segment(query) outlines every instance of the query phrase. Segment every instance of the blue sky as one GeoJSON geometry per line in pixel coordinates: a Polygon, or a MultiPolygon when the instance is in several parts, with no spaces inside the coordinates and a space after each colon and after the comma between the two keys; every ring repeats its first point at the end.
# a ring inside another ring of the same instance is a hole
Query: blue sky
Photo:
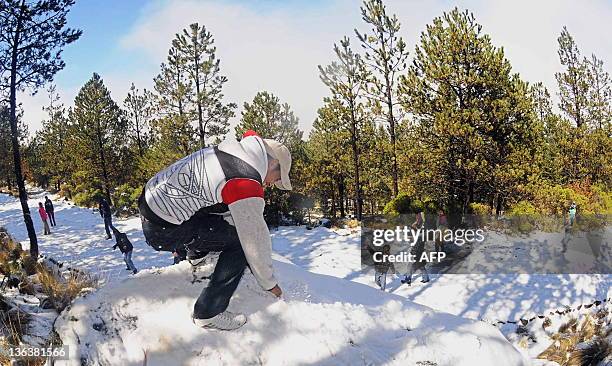
{"type": "Polygon", "coordinates": [[[67,47],[63,53],[63,57],[67,64],[65,69],[57,75],[56,82],[60,87],[69,88],[78,88],[91,76],[93,71],[103,74],[121,68],[128,70],[137,68],[140,62],[146,61],[140,53],[124,49],[119,45],[119,41],[129,30],[136,21],[149,2],[145,0],[109,1],[82,0],[76,2],[69,14],[68,19],[69,26],[83,31],[81,38],[75,43],[67,47]]]}
{"type": "MultiPolygon", "coordinates": [[[[57,75],[55,82],[59,86],[67,88],[77,88],[90,78],[94,71],[104,76],[108,72],[116,73],[124,70],[126,75],[156,66],[160,64],[143,53],[120,45],[120,40],[135,26],[140,17],[146,17],[147,13],[162,9],[173,2],[167,1],[133,0],[110,0],[106,1],[86,0],[77,0],[69,14],[68,23],[70,27],[81,29],[84,33],[76,43],[66,48],[63,54],[67,64],[66,68],[57,75]]],[[[253,0],[249,1],[239,0],[229,0],[221,2],[230,5],[244,6],[260,14],[281,8],[294,13],[309,9],[317,9],[322,11],[325,7],[325,0],[253,0]]]]}
{"type": "MultiPolygon", "coordinates": [[[[300,126],[308,132],[323,98],[328,92],[318,77],[317,65],[329,63],[333,58],[332,45],[345,35],[353,36],[355,27],[362,29],[358,0],[287,0],[283,1],[261,0],[78,0],[69,15],[69,26],[84,30],[81,39],[66,48],[63,54],[67,65],[55,78],[64,105],[70,106],[80,87],[96,72],[101,75],[116,101],[121,104],[132,82],[139,88],[152,89],[152,80],[158,72],[174,35],[194,21],[204,25],[214,34],[223,72],[229,80],[225,88],[226,99],[240,105],[251,100],[257,91],[266,90],[273,92],[284,102],[288,102],[300,119],[300,126]]],[[[556,39],[563,25],[567,25],[585,56],[594,51],[611,71],[612,43],[607,41],[605,35],[612,33],[612,2],[608,0],[593,0],[578,2],[571,0],[526,0],[504,1],[471,0],[459,1],[431,0],[387,0],[389,11],[396,13],[402,24],[401,33],[412,51],[419,35],[433,18],[456,6],[472,11],[495,45],[502,46],[515,71],[529,82],[543,81],[554,96],[557,90],[554,74],[559,68],[556,39]]],[[[22,95],[20,99],[24,108],[24,118],[32,131],[39,129],[45,116],[41,108],[49,100],[42,90],[36,96],[22,95]]],[[[239,110],[232,124],[238,122],[239,110]]]]}

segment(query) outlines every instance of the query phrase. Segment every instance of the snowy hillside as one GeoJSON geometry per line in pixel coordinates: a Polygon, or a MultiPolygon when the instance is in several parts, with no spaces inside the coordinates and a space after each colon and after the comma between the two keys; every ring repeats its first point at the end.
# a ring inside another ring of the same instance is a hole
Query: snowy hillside
{"type": "MultiPolygon", "coordinates": [[[[611,275],[433,275],[430,283],[423,284],[416,280],[412,286],[401,285],[398,277],[390,276],[386,294],[375,288],[373,274],[360,271],[359,233],[342,230],[338,232],[323,228],[284,227],[272,232],[273,248],[279,260],[296,264],[274,262],[286,297],[280,302],[261,292],[250,274],[246,275],[230,307],[249,314],[249,322],[236,337],[225,333],[212,335],[192,326],[189,317],[192,305],[205,283],[192,284],[189,264],[168,267],[172,262],[171,254],[152,250],[144,241],[139,218],[115,219],[115,226],[127,234],[134,245],[133,263],[143,272],[135,276],[126,271],[120,252],[111,250],[115,241],[106,240],[102,220],[98,213],[54,198],[58,225],[49,236],[38,235],[41,253],[100,275],[107,283],[99,292],[77,302],[58,324],[63,340],[93,359],[116,359],[127,355],[134,365],[142,365],[144,350],[148,353],[149,364],[169,365],[202,361],[259,363],[264,359],[271,363],[334,364],[362,363],[361,356],[374,365],[382,362],[412,364],[418,361],[439,361],[438,366],[457,364],[452,357],[462,349],[474,349],[461,355],[502,352],[496,360],[513,360],[516,351],[501,335],[497,329],[477,320],[484,319],[487,323],[525,318],[612,297],[611,275]],[[237,351],[223,353],[224,360],[214,350],[231,348],[237,351]],[[163,357],[176,358],[177,362],[163,363],[163,357]],[[86,306],[93,310],[84,315],[86,306]]],[[[27,248],[27,237],[19,203],[15,198],[0,194],[0,226],[4,226],[27,248]]],[[[41,222],[34,209],[46,193],[41,191],[31,196],[30,205],[36,230],[41,233],[41,222]]],[[[543,339],[520,352],[533,358],[550,342],[543,339]]],[[[518,344],[514,327],[501,327],[507,338],[518,344]]],[[[471,365],[489,365],[483,361],[471,365]]]]}
{"type": "MultiPolygon", "coordinates": [[[[230,304],[230,310],[247,313],[249,320],[243,328],[233,332],[205,331],[191,324],[190,313],[195,299],[206,282],[192,284],[192,271],[188,263],[157,270],[149,270],[76,301],[70,310],[63,313],[56,323],[58,333],[71,350],[80,350],[67,365],[81,365],[81,357],[95,364],[126,365],[143,365],[146,354],[147,366],[158,365],[330,365],[383,364],[404,365],[526,365],[521,356],[496,328],[485,323],[460,318],[405,301],[402,297],[382,293],[369,287],[328,276],[309,273],[292,264],[275,261],[274,265],[285,292],[284,299],[278,300],[262,291],[250,273],[246,274],[230,304]]],[[[214,264],[208,263],[199,268],[198,279],[211,272],[214,264]]]]}

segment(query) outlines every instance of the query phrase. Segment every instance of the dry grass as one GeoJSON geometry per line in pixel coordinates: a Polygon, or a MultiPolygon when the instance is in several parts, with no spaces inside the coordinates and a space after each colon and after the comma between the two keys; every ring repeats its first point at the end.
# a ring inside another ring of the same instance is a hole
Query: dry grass
{"type": "Polygon", "coordinates": [[[594,315],[586,315],[580,324],[578,319],[573,318],[561,326],[556,334],[552,335],[553,343],[544,351],[537,358],[556,362],[561,366],[594,366],[607,357],[612,354],[612,345],[608,337],[612,334],[612,327],[606,321],[608,310],[602,309],[594,315]]]}
{"type": "MultiPolygon", "coordinates": [[[[27,252],[21,250],[21,246],[11,238],[4,228],[0,228],[0,278],[6,277],[18,283],[19,293],[34,294],[41,291],[48,299],[53,307],[60,313],[67,306],[81,293],[82,289],[96,286],[98,282],[97,278],[80,271],[70,271],[67,275],[37,262],[35,258],[31,258],[27,252]]],[[[27,331],[30,316],[2,298],[0,293],[0,348],[5,349],[19,345],[23,336],[27,331]]],[[[39,357],[21,360],[24,366],[41,366],[45,364],[46,359],[39,357]]],[[[0,352],[0,365],[10,365],[12,361],[0,352]]],[[[48,340],[49,344],[60,344],[60,340],[56,337],[48,340]]]]}
{"type": "Polygon", "coordinates": [[[57,276],[44,265],[39,264],[37,267],[38,279],[42,287],[42,292],[47,295],[53,306],[59,313],[63,310],[79,295],[84,288],[96,287],[98,281],[95,277],[82,272],[71,272],[66,278],[57,276]]]}
{"type": "MultiPolygon", "coordinates": [[[[26,332],[28,328],[28,324],[30,320],[30,315],[22,311],[17,307],[12,307],[2,298],[0,298],[0,348],[5,350],[20,344],[22,337],[26,332]]],[[[0,353],[0,365],[10,365],[11,361],[7,355],[0,353]]],[[[42,365],[40,362],[38,365],[42,365]]]]}

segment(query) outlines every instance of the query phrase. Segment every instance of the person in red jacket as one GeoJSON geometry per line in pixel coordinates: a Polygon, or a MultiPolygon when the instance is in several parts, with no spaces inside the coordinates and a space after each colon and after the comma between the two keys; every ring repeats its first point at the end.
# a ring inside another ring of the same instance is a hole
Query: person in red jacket
{"type": "Polygon", "coordinates": [[[290,190],[289,172],[291,165],[291,155],[286,146],[274,140],[261,138],[256,132],[248,130],[240,141],[227,140],[216,146],[202,149],[174,163],[151,178],[144,187],[139,203],[143,230],[147,243],[155,249],[185,254],[191,260],[204,257],[208,252],[220,252],[219,258],[209,283],[195,303],[192,317],[195,324],[205,328],[233,330],[247,323],[244,314],[233,314],[226,309],[247,265],[261,287],[278,297],[283,293],[274,275],[271,257],[271,240],[268,228],[263,216],[264,208],[264,185],[274,185],[279,189],[290,190]]]}
{"type": "Polygon", "coordinates": [[[48,220],[48,216],[46,211],[44,207],[42,202],[39,202],[39,210],[38,208],[39,214],[43,223],[44,229],[44,235],[46,235],[50,234],[50,229],[47,220],[48,220]]]}

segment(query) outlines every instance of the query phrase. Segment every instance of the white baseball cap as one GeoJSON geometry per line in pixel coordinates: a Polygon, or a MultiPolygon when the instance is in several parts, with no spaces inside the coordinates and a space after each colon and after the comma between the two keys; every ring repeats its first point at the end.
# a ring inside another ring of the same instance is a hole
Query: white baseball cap
{"type": "Polygon", "coordinates": [[[279,142],[271,139],[264,139],[265,144],[268,148],[267,151],[271,156],[279,161],[281,173],[281,180],[276,182],[275,185],[277,188],[285,190],[291,190],[292,188],[291,183],[289,177],[289,172],[291,167],[292,161],[291,155],[289,150],[286,146],[279,142]]]}

